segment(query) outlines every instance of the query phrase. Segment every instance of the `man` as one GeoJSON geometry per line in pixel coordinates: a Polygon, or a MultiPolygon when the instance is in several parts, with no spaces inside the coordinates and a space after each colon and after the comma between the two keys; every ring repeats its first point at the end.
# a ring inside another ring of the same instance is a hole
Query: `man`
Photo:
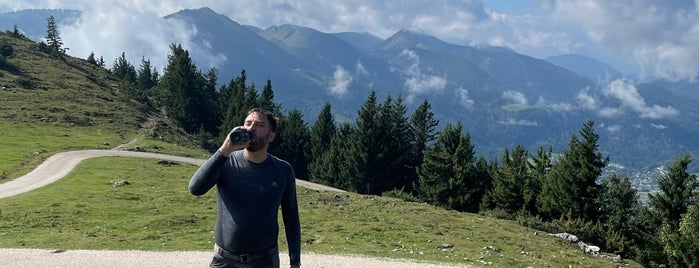
{"type": "Polygon", "coordinates": [[[281,206],[289,252],[291,268],[300,267],[300,249],[301,239],[294,173],[290,164],[268,153],[268,144],[273,141],[276,135],[277,118],[269,112],[255,107],[248,113],[243,126],[236,127],[233,131],[240,128],[254,132],[254,137],[250,140],[233,143],[228,135],[223,144],[194,174],[189,183],[189,191],[195,195],[206,194],[215,184],[217,188],[217,218],[215,232],[215,248],[211,267],[280,267],[277,243],[279,231],[277,212],[281,206]]]}

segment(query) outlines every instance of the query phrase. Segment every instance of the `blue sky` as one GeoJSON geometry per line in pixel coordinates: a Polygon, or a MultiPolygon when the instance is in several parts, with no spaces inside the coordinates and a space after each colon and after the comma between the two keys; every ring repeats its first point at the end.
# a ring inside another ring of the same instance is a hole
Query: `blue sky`
{"type": "Polygon", "coordinates": [[[158,57],[164,61],[166,55],[161,55],[173,41],[187,46],[189,38],[196,29],[167,25],[157,18],[185,8],[197,8],[205,6],[238,22],[263,28],[286,23],[314,28],[322,32],[367,31],[384,39],[403,28],[416,27],[431,35],[451,43],[463,45],[477,45],[484,44],[509,47],[520,53],[539,58],[563,54],[574,53],[597,58],[627,74],[637,73],[644,77],[663,77],[676,80],[698,78],[699,66],[695,61],[699,56],[699,12],[696,0],[538,0],[386,0],[382,1],[364,0],[307,0],[303,1],[275,0],[264,1],[254,0],[221,1],[213,0],[170,0],[156,1],[134,0],[109,1],[105,0],[28,0],[22,1],[0,0],[0,13],[31,8],[65,8],[82,10],[86,14],[77,24],[62,26],[64,43],[78,56],[84,57],[97,47],[105,51],[94,51],[107,59],[118,57],[125,48],[138,60],[143,56],[158,62],[158,57]],[[165,47],[143,45],[163,42],[165,47]],[[153,29],[160,31],[154,35],[153,29]]]}

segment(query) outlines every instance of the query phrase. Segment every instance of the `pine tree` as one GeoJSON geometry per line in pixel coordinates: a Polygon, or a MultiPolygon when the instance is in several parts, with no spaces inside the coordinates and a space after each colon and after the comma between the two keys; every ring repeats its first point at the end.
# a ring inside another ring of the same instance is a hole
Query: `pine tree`
{"type": "Polygon", "coordinates": [[[234,127],[242,125],[248,110],[244,102],[245,100],[244,96],[247,89],[246,80],[246,73],[244,69],[239,76],[231,80],[227,86],[222,88],[220,92],[220,99],[223,100],[219,102],[220,110],[225,111],[223,118],[223,122],[220,128],[220,132],[219,141],[222,142],[228,134],[234,127]]]}
{"type": "Polygon", "coordinates": [[[342,189],[350,190],[354,189],[351,178],[352,168],[356,166],[352,159],[357,156],[349,153],[352,146],[347,141],[351,139],[354,131],[348,123],[343,123],[338,127],[337,131],[331,138],[330,144],[325,152],[317,159],[313,163],[311,181],[331,186],[342,189]]]}
{"type": "Polygon", "coordinates": [[[336,132],[336,124],[333,116],[331,110],[331,103],[326,102],[320,112],[311,130],[310,151],[310,158],[313,159],[320,157],[327,148],[332,138],[336,132]]]}
{"type": "Polygon", "coordinates": [[[660,189],[659,193],[649,195],[650,200],[650,204],[655,210],[657,217],[661,222],[669,224],[677,228],[682,214],[686,213],[690,204],[697,198],[697,188],[699,185],[696,175],[688,173],[688,165],[692,162],[692,158],[687,153],[677,158],[672,164],[668,173],[660,176],[658,179],[658,185],[660,189]]]}
{"type": "Polygon", "coordinates": [[[377,103],[376,93],[372,91],[358,112],[358,116],[356,120],[356,129],[348,142],[350,143],[350,147],[347,153],[351,154],[351,159],[356,160],[354,167],[350,169],[352,190],[362,194],[375,194],[379,193],[379,176],[377,168],[380,152],[382,152],[382,145],[377,143],[380,139],[380,128],[378,116],[381,107],[377,103]]]}
{"type": "Polygon", "coordinates": [[[620,178],[617,174],[613,173],[601,182],[602,190],[600,197],[600,219],[608,232],[614,232],[619,234],[621,241],[614,243],[622,247],[614,249],[607,247],[609,251],[613,251],[618,254],[627,253],[634,244],[633,239],[634,238],[633,229],[634,219],[638,217],[637,212],[640,205],[638,201],[637,191],[632,187],[631,182],[628,177],[620,178]]]}
{"type": "MultiPolygon", "coordinates": [[[[197,92],[195,95],[199,102],[200,107],[192,107],[195,109],[199,109],[200,114],[199,121],[205,131],[215,137],[219,135],[219,127],[222,122],[223,112],[218,107],[218,102],[220,97],[216,88],[218,76],[218,69],[212,68],[202,77],[203,81],[203,85],[200,92],[197,92]]],[[[217,142],[213,140],[208,141],[210,146],[215,146],[210,149],[216,149],[220,143],[217,142]]]]}
{"type": "Polygon", "coordinates": [[[94,52],[91,52],[89,56],[88,56],[86,60],[87,60],[89,64],[90,63],[96,65],[97,65],[97,60],[95,58],[94,52]]]}
{"type": "Polygon", "coordinates": [[[57,25],[53,16],[51,14],[47,20],[47,34],[45,38],[50,54],[58,56],[62,56],[65,52],[59,30],[57,25]]]}
{"type": "Polygon", "coordinates": [[[661,240],[665,246],[664,251],[669,261],[669,267],[699,267],[699,242],[699,204],[695,201],[687,208],[687,212],[681,216],[678,228],[674,227],[668,223],[663,224],[660,234],[661,240]]]}
{"type": "Polygon", "coordinates": [[[271,80],[267,80],[262,92],[257,100],[258,104],[257,108],[258,107],[269,111],[275,114],[282,114],[281,108],[281,104],[275,103],[274,98],[274,92],[272,88],[271,80]]]}
{"type": "Polygon", "coordinates": [[[461,122],[454,127],[450,124],[445,125],[444,129],[438,136],[436,144],[431,148],[426,150],[424,162],[418,169],[418,179],[414,186],[418,197],[432,204],[463,211],[477,207],[480,202],[480,198],[477,193],[483,191],[478,187],[472,187],[481,183],[473,176],[477,174],[474,167],[475,153],[474,147],[470,141],[470,135],[463,135],[461,122]]]}
{"type": "Polygon", "coordinates": [[[157,85],[157,74],[151,66],[151,62],[143,57],[141,63],[137,76],[137,83],[138,87],[141,91],[146,92],[151,89],[157,85]]]}
{"type": "Polygon", "coordinates": [[[162,100],[166,111],[169,116],[181,125],[183,129],[189,133],[194,133],[200,130],[205,120],[209,120],[202,111],[204,107],[215,107],[213,99],[206,97],[205,80],[204,76],[199,72],[189,56],[189,52],[185,50],[179,45],[171,44],[171,53],[168,57],[168,64],[159,85],[159,89],[162,93],[162,100]]]}
{"type": "MultiPolygon", "coordinates": [[[[478,176],[475,167],[475,147],[471,142],[470,133],[460,134],[460,140],[456,151],[453,156],[454,176],[450,183],[452,190],[449,206],[455,210],[473,212],[477,211],[484,189],[483,178],[478,176]]],[[[462,128],[461,123],[457,124],[458,132],[462,133],[462,128]]]]}
{"type": "Polygon", "coordinates": [[[405,185],[408,169],[405,167],[408,162],[411,148],[410,144],[412,140],[406,118],[406,109],[402,97],[398,97],[394,102],[390,94],[380,106],[379,113],[377,117],[378,123],[378,129],[377,138],[374,142],[374,146],[377,146],[379,150],[376,163],[369,164],[374,165],[377,172],[377,179],[374,193],[379,194],[385,191],[396,189],[403,189],[405,185]]]}
{"type": "Polygon", "coordinates": [[[294,109],[288,114],[280,124],[284,129],[278,131],[277,136],[282,135],[284,138],[280,141],[274,141],[279,144],[279,145],[275,151],[269,151],[273,154],[289,162],[293,167],[296,177],[304,180],[308,180],[308,161],[309,148],[308,146],[310,138],[309,130],[307,124],[303,119],[300,110],[294,109]]]}
{"type": "Polygon", "coordinates": [[[505,149],[503,155],[500,168],[492,174],[493,180],[493,189],[491,195],[495,208],[501,209],[509,213],[513,213],[523,209],[525,203],[523,191],[524,192],[525,183],[529,180],[530,174],[528,168],[528,154],[522,145],[517,145],[510,154],[509,150],[505,149]]]}
{"type": "Polygon", "coordinates": [[[588,120],[583,126],[580,132],[581,140],[575,135],[571,137],[568,148],[553,166],[542,187],[542,192],[538,201],[538,208],[545,218],[554,218],[569,213],[572,217],[594,222],[599,216],[597,200],[601,190],[596,181],[609,160],[598,151],[598,143],[599,136],[594,131],[594,121],[588,120]]]}
{"type": "Polygon", "coordinates": [[[538,197],[541,192],[542,187],[547,175],[552,167],[552,145],[546,151],[542,145],[537,150],[536,155],[534,155],[529,163],[529,169],[531,170],[531,174],[524,183],[523,193],[524,203],[524,209],[534,215],[538,215],[537,203],[538,197]]]}
{"type": "Polygon", "coordinates": [[[137,73],[135,67],[130,63],[128,61],[125,55],[125,52],[122,52],[121,56],[115,60],[111,71],[116,77],[122,81],[135,85],[137,81],[137,73]]]}
{"type": "Polygon", "coordinates": [[[435,129],[440,122],[434,118],[434,114],[431,110],[431,104],[425,99],[418,108],[413,113],[410,118],[410,134],[413,139],[411,142],[412,147],[407,160],[407,166],[412,169],[411,173],[407,176],[406,186],[408,191],[412,191],[412,187],[417,177],[417,169],[423,162],[424,156],[424,152],[435,139],[437,134],[435,129]]]}
{"type": "Polygon", "coordinates": [[[323,162],[322,158],[325,152],[329,149],[332,138],[336,134],[337,129],[331,110],[331,105],[326,101],[310,131],[309,156],[310,163],[309,164],[309,175],[313,181],[314,179],[312,178],[321,176],[323,168],[322,166],[323,162]]]}

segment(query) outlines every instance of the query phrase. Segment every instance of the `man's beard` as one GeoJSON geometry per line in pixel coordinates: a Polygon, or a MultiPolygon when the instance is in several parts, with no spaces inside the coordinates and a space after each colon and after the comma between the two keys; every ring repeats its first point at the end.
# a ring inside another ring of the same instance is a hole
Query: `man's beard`
{"type": "Polygon", "coordinates": [[[268,139],[265,135],[265,137],[260,137],[254,136],[256,137],[252,140],[250,142],[246,148],[246,150],[247,150],[251,152],[256,152],[264,148],[268,143],[268,139]]]}

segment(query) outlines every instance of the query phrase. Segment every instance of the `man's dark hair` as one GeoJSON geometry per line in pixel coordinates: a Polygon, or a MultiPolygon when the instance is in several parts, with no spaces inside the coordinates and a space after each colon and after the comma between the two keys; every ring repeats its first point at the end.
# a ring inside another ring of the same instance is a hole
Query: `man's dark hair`
{"type": "Polygon", "coordinates": [[[248,115],[255,113],[258,113],[265,116],[267,119],[270,125],[270,130],[276,133],[278,121],[278,117],[271,112],[261,108],[252,108],[248,113],[248,115]]]}

